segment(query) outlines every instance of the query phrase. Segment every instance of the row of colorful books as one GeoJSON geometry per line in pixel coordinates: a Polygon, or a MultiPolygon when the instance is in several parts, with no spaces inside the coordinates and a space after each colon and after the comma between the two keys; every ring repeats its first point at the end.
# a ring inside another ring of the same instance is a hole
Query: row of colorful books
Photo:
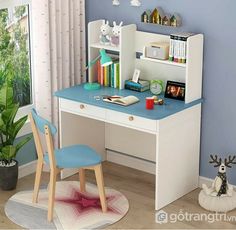
{"type": "Polygon", "coordinates": [[[97,75],[98,83],[99,83],[103,86],[111,87],[115,88],[119,88],[120,84],[120,65],[119,60],[113,60],[113,64],[108,66],[104,67],[101,66],[100,61],[98,61],[97,66],[97,75]]]}
{"type": "Polygon", "coordinates": [[[171,34],[170,37],[170,42],[169,57],[169,61],[173,61],[179,63],[186,63],[187,59],[187,41],[188,37],[192,36],[194,34],[192,33],[177,33],[175,34],[171,34]]]}

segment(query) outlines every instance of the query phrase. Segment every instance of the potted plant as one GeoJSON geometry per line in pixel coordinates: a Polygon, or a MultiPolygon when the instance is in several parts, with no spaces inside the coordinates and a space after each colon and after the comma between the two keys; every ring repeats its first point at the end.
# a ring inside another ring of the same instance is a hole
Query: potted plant
{"type": "Polygon", "coordinates": [[[17,152],[33,137],[27,137],[16,143],[15,141],[18,133],[24,125],[27,119],[27,115],[17,120],[15,118],[19,108],[19,104],[15,103],[13,99],[13,89],[7,83],[0,89],[0,188],[4,190],[11,190],[16,188],[18,177],[18,163],[15,159],[17,152]]]}

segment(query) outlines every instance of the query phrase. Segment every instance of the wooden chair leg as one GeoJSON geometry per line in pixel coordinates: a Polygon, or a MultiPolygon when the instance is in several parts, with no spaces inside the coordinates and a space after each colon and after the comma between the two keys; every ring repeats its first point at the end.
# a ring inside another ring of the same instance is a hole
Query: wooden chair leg
{"type": "Polygon", "coordinates": [[[40,186],[41,178],[43,167],[43,162],[39,160],[38,159],[37,165],[35,179],[34,188],[33,199],[33,203],[37,203],[38,201],[39,188],[40,186]]]}
{"type": "Polygon", "coordinates": [[[49,190],[49,194],[48,209],[48,221],[51,222],[53,218],[54,203],[55,199],[55,195],[56,179],[57,173],[55,171],[51,171],[50,174],[49,190]]]}
{"type": "Polygon", "coordinates": [[[98,188],[99,192],[100,200],[102,208],[103,213],[104,212],[107,212],[107,205],[105,193],[104,182],[102,169],[102,165],[100,164],[95,166],[94,165],[95,174],[98,188]]]}
{"type": "Polygon", "coordinates": [[[79,174],[80,186],[80,190],[81,192],[85,192],[86,191],[86,187],[85,174],[85,169],[81,168],[79,170],[79,174]]]}

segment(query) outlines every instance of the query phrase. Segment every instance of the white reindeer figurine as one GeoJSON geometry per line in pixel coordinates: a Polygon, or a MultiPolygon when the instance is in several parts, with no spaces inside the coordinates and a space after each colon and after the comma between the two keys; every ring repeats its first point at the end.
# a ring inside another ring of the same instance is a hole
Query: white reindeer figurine
{"type": "Polygon", "coordinates": [[[105,20],[104,20],[102,25],[100,29],[101,33],[100,38],[100,43],[104,45],[109,45],[110,43],[110,38],[111,28],[109,24],[109,21],[105,22],[105,20]]]}
{"type": "Polygon", "coordinates": [[[226,167],[231,168],[233,167],[229,164],[236,164],[236,156],[225,158],[224,163],[220,157],[219,160],[217,155],[214,155],[216,156],[210,155],[211,159],[212,160],[208,163],[215,164],[214,167],[219,167],[219,170],[217,175],[213,183],[211,188],[208,188],[204,183],[203,186],[202,185],[204,191],[209,195],[211,194],[217,196],[223,196],[221,195],[228,196],[232,196],[233,191],[233,187],[228,184],[226,172],[226,167]]]}
{"type": "Polygon", "coordinates": [[[118,26],[114,20],[113,25],[114,26],[112,30],[111,43],[112,46],[119,46],[120,42],[120,38],[121,28],[123,24],[123,22],[121,22],[118,26]]]}

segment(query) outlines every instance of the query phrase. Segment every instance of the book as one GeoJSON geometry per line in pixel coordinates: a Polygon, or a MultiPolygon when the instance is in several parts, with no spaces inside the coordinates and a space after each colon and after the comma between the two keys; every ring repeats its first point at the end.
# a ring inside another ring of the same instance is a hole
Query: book
{"type": "Polygon", "coordinates": [[[113,83],[115,83],[114,80],[114,62],[111,66],[111,87],[115,88],[115,84],[113,83]]]}
{"type": "Polygon", "coordinates": [[[101,85],[104,85],[104,68],[106,67],[102,67],[100,64],[100,66],[101,70],[100,68],[101,72],[100,70],[101,76],[101,85]]]}
{"type": "Polygon", "coordinates": [[[114,88],[119,88],[120,86],[120,67],[119,62],[115,62],[114,65],[114,88]]]}
{"type": "Polygon", "coordinates": [[[108,68],[110,67],[107,66],[105,67],[104,68],[104,86],[109,86],[109,69],[108,68]]]}
{"type": "Polygon", "coordinates": [[[171,34],[170,37],[170,42],[169,57],[169,61],[173,61],[179,63],[186,63],[187,53],[187,38],[195,34],[191,33],[177,33],[175,34],[171,34]]]}
{"type": "Polygon", "coordinates": [[[104,86],[116,88],[120,88],[116,86],[119,85],[119,77],[120,79],[119,72],[119,57],[116,55],[111,55],[112,60],[113,62],[111,65],[103,67],[101,66],[100,59],[97,63],[97,77],[98,83],[99,83],[104,86]]]}
{"type": "Polygon", "coordinates": [[[132,104],[134,104],[140,101],[139,100],[137,97],[131,95],[129,96],[123,97],[115,95],[114,96],[108,97],[103,99],[103,101],[110,103],[112,103],[124,106],[128,106],[132,104]]]}
{"type": "Polygon", "coordinates": [[[98,83],[102,84],[101,83],[101,68],[100,59],[97,63],[97,75],[98,83]]]}

